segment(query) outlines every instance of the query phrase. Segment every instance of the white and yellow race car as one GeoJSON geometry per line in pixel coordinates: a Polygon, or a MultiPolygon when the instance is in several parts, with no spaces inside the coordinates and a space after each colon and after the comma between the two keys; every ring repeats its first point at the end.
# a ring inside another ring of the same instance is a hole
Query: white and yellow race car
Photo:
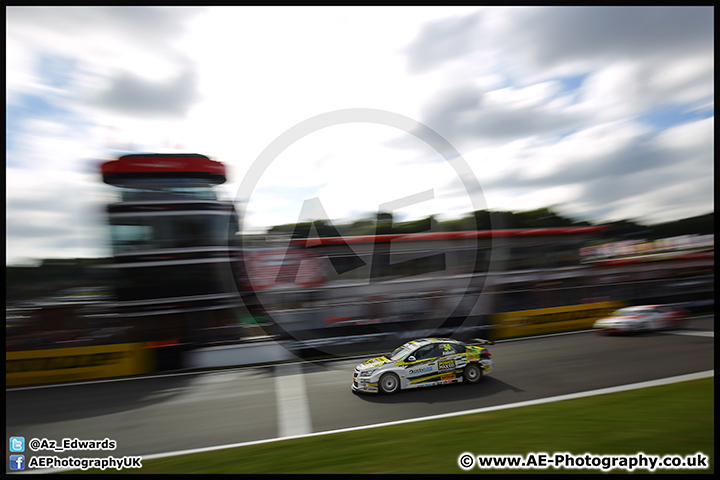
{"type": "Polygon", "coordinates": [[[407,389],[454,383],[476,383],[493,370],[493,361],[490,353],[484,345],[492,344],[491,341],[476,339],[476,343],[470,344],[447,338],[426,338],[411,341],[395,349],[391,354],[367,360],[356,367],[353,374],[352,392],[362,392],[392,394],[402,389],[407,389]]]}

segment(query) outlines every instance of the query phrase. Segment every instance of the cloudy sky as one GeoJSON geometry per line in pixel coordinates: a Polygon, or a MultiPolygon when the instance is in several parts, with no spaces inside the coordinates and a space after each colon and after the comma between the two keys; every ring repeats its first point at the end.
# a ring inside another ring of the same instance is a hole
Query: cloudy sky
{"type": "Polygon", "coordinates": [[[713,212],[714,82],[714,11],[712,7],[665,8],[436,8],[290,8],[6,7],[6,252],[8,265],[40,258],[109,256],[102,207],[111,200],[112,189],[102,183],[97,166],[127,151],[202,153],[229,166],[229,178],[222,195],[235,200],[246,215],[245,231],[258,231],[273,225],[323,217],[342,222],[385,210],[404,220],[433,214],[450,219],[480,208],[519,211],[549,206],[566,215],[597,222],[624,219],[653,223],[713,212]]]}

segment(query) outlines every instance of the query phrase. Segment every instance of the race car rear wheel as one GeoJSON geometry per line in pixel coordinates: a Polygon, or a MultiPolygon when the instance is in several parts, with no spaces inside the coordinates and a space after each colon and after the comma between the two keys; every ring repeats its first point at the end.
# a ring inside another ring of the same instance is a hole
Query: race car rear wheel
{"type": "Polygon", "coordinates": [[[379,384],[379,389],[382,393],[387,394],[392,394],[397,392],[400,388],[400,384],[399,379],[397,375],[393,373],[385,373],[380,379],[379,384]]]}
{"type": "Polygon", "coordinates": [[[472,384],[479,382],[482,378],[483,374],[481,368],[475,363],[471,363],[466,366],[463,372],[463,381],[467,383],[472,384]]]}

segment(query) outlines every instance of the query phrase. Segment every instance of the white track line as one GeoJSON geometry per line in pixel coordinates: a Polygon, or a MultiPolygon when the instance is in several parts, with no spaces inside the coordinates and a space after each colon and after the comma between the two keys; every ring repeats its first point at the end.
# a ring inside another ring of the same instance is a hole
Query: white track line
{"type": "Polygon", "coordinates": [[[710,337],[714,338],[714,331],[668,331],[666,332],[659,332],[661,333],[674,335],[695,336],[706,337],[710,337]]]}
{"type": "Polygon", "coordinates": [[[276,367],[275,382],[278,416],[279,438],[303,436],[312,433],[310,416],[302,368],[300,364],[289,364],[276,367]],[[281,375],[278,370],[283,371],[281,375]]]}

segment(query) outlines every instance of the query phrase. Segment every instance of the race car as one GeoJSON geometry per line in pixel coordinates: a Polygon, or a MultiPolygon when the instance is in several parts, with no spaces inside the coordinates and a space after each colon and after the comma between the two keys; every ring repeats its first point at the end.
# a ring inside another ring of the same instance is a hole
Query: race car
{"type": "Polygon", "coordinates": [[[392,394],[400,390],[463,382],[473,384],[478,382],[493,370],[493,361],[490,353],[484,345],[492,344],[492,341],[476,339],[476,343],[470,344],[447,338],[425,338],[408,342],[397,348],[390,354],[365,361],[356,367],[353,374],[352,391],[357,392],[392,394]]]}
{"type": "Polygon", "coordinates": [[[606,333],[624,333],[654,331],[680,328],[687,322],[688,314],[683,308],[670,305],[644,305],[623,308],[616,311],[608,317],[597,320],[594,324],[594,330],[606,333]]]}

